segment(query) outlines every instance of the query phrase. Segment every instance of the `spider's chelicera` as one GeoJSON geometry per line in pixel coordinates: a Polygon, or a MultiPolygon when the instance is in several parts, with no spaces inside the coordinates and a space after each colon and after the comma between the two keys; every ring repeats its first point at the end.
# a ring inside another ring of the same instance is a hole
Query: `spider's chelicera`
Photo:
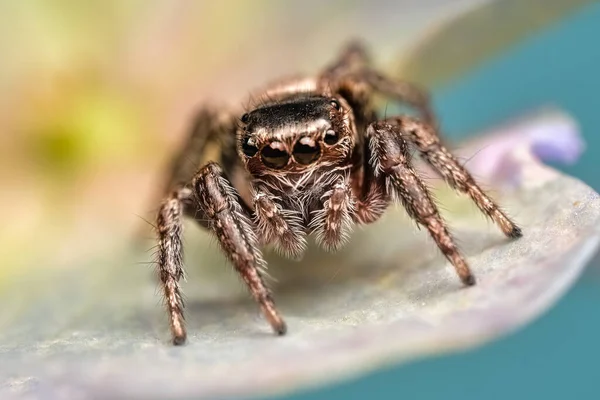
{"type": "Polygon", "coordinates": [[[344,49],[338,60],[316,76],[279,82],[260,92],[246,112],[206,109],[199,112],[187,141],[173,161],[157,219],[158,245],[158,269],[170,319],[173,344],[183,344],[186,338],[179,282],[183,275],[182,218],[188,216],[214,233],[224,252],[244,281],[276,333],[285,334],[286,326],[263,279],[265,263],[259,246],[270,244],[289,257],[299,258],[306,249],[306,236],[312,233],[319,244],[329,250],[336,250],[344,244],[354,224],[367,224],[376,221],[392,201],[400,201],[412,219],[427,229],[464,284],[473,285],[475,280],[464,257],[457,247],[428,189],[412,167],[410,148],[416,149],[424,160],[454,188],[464,193],[511,238],[521,237],[521,230],[476,183],[471,176],[441,142],[426,93],[412,84],[391,79],[373,69],[362,46],[353,43],[344,49]],[[382,120],[376,111],[373,98],[376,93],[409,105],[420,111],[420,117],[390,116],[382,120]]]}

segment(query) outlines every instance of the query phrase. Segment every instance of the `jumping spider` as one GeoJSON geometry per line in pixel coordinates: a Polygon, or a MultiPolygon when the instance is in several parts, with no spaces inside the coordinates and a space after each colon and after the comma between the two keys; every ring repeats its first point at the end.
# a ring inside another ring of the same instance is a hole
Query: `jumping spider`
{"type": "Polygon", "coordinates": [[[352,43],[343,50],[337,60],[316,76],[280,81],[253,98],[247,113],[206,109],[199,112],[188,140],[173,160],[157,218],[158,248],[158,270],[169,316],[173,344],[178,345],[187,341],[179,282],[183,275],[182,218],[186,215],[214,233],[224,252],[244,281],[275,332],[283,336],[286,326],[263,279],[265,264],[259,245],[272,244],[287,256],[300,257],[306,249],[306,235],[314,233],[317,243],[329,250],[336,250],[344,244],[353,224],[368,224],[377,220],[392,201],[400,201],[411,218],[426,228],[465,285],[475,285],[475,280],[464,257],[457,247],[426,186],[413,169],[409,145],[455,189],[468,195],[481,211],[491,218],[509,238],[519,238],[522,234],[520,228],[506,216],[441,142],[437,132],[437,123],[425,92],[410,83],[392,80],[371,67],[366,51],[360,44],[352,43]],[[380,120],[373,104],[376,93],[416,108],[422,117],[395,116],[380,120]]]}

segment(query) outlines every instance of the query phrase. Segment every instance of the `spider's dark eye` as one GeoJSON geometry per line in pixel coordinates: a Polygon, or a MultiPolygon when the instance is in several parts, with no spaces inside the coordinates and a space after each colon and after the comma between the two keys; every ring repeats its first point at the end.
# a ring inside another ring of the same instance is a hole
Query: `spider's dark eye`
{"type": "Polygon", "coordinates": [[[338,133],[334,130],[333,129],[329,129],[325,132],[324,141],[326,144],[331,145],[335,144],[339,141],[339,137],[338,133]]]}
{"type": "Polygon", "coordinates": [[[341,110],[341,105],[337,99],[333,98],[330,100],[330,104],[337,110],[341,110]]]}
{"type": "Polygon", "coordinates": [[[263,162],[267,167],[277,169],[284,167],[288,162],[290,155],[286,152],[282,143],[278,142],[273,142],[261,149],[261,157],[263,162]]]}
{"type": "Polygon", "coordinates": [[[249,120],[249,115],[250,114],[246,113],[242,115],[240,119],[242,123],[247,123],[249,120]]]}
{"type": "Polygon", "coordinates": [[[251,138],[250,136],[246,136],[242,141],[242,150],[245,155],[249,157],[253,157],[258,151],[258,148],[252,144],[251,144],[250,140],[251,138]]]}
{"type": "Polygon", "coordinates": [[[303,137],[297,141],[293,149],[293,157],[298,163],[306,165],[310,164],[319,158],[320,152],[320,148],[318,144],[311,138],[307,137],[303,137]]]}

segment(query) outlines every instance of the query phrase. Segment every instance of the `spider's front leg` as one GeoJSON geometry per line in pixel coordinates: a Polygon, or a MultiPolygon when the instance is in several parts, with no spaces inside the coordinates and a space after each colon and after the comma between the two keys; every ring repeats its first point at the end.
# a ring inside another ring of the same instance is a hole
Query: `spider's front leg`
{"type": "Polygon", "coordinates": [[[223,250],[249,288],[252,295],[259,304],[265,316],[276,333],[282,335],[286,333],[286,325],[276,308],[270,292],[264,281],[261,271],[266,265],[258,246],[253,223],[240,204],[239,196],[217,164],[211,162],[202,168],[195,177],[193,185],[197,203],[199,210],[209,222],[210,227],[216,235],[223,250]]]}
{"type": "Polygon", "coordinates": [[[159,275],[163,290],[169,317],[173,341],[175,345],[183,344],[186,339],[186,333],[184,322],[183,309],[184,305],[181,296],[179,281],[184,276],[183,265],[183,253],[182,236],[183,230],[182,219],[185,206],[190,202],[191,190],[187,188],[182,188],[171,193],[161,205],[158,214],[156,227],[158,235],[158,261],[159,275]]]}
{"type": "Polygon", "coordinates": [[[519,226],[508,217],[500,208],[479,186],[471,175],[457,160],[443,144],[433,128],[429,125],[411,117],[402,116],[389,119],[378,124],[379,129],[385,129],[394,132],[396,137],[401,137],[413,143],[421,153],[426,162],[443,177],[450,186],[459,191],[468,195],[481,211],[491,218],[500,228],[508,238],[518,238],[522,236],[522,232],[519,226]]]}
{"type": "Polygon", "coordinates": [[[279,203],[279,199],[259,190],[253,196],[255,212],[255,223],[260,237],[264,243],[274,243],[278,251],[292,258],[299,258],[304,252],[306,248],[306,239],[301,217],[298,213],[283,209],[279,203]]]}
{"type": "Polygon", "coordinates": [[[410,217],[427,229],[444,255],[452,264],[463,283],[467,285],[475,285],[475,280],[465,259],[459,250],[436,206],[430,193],[423,181],[419,178],[410,162],[410,155],[407,142],[386,124],[374,123],[368,127],[367,132],[371,156],[370,161],[375,176],[374,185],[384,185],[378,189],[400,200],[410,217]]]}

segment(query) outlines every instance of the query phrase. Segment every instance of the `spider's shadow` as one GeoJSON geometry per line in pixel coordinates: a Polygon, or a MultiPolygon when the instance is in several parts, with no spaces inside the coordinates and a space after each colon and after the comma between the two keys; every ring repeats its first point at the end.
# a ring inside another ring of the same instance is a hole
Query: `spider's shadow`
{"type": "MultiPolygon", "coordinates": [[[[389,291],[427,291],[427,296],[440,296],[461,287],[458,279],[454,281],[441,279],[434,288],[418,287],[414,284],[422,274],[443,274],[446,262],[431,239],[423,232],[404,233],[401,237],[371,230],[357,231],[345,248],[337,253],[329,253],[320,249],[312,243],[301,261],[289,260],[270,250],[265,251],[269,273],[276,281],[271,284],[277,304],[284,314],[309,317],[316,307],[325,308],[332,306],[342,298],[363,296],[366,301],[373,301],[374,291],[379,282],[387,282],[389,291]]],[[[244,286],[239,282],[239,290],[233,296],[214,298],[190,298],[187,305],[190,320],[197,320],[205,323],[218,322],[245,313],[251,318],[259,318],[256,305],[246,292],[244,286]]],[[[506,244],[506,239],[490,230],[485,234],[480,231],[457,231],[457,238],[466,256],[470,257],[492,248],[506,244]]],[[[422,293],[414,293],[415,298],[423,298],[422,293]]]]}

